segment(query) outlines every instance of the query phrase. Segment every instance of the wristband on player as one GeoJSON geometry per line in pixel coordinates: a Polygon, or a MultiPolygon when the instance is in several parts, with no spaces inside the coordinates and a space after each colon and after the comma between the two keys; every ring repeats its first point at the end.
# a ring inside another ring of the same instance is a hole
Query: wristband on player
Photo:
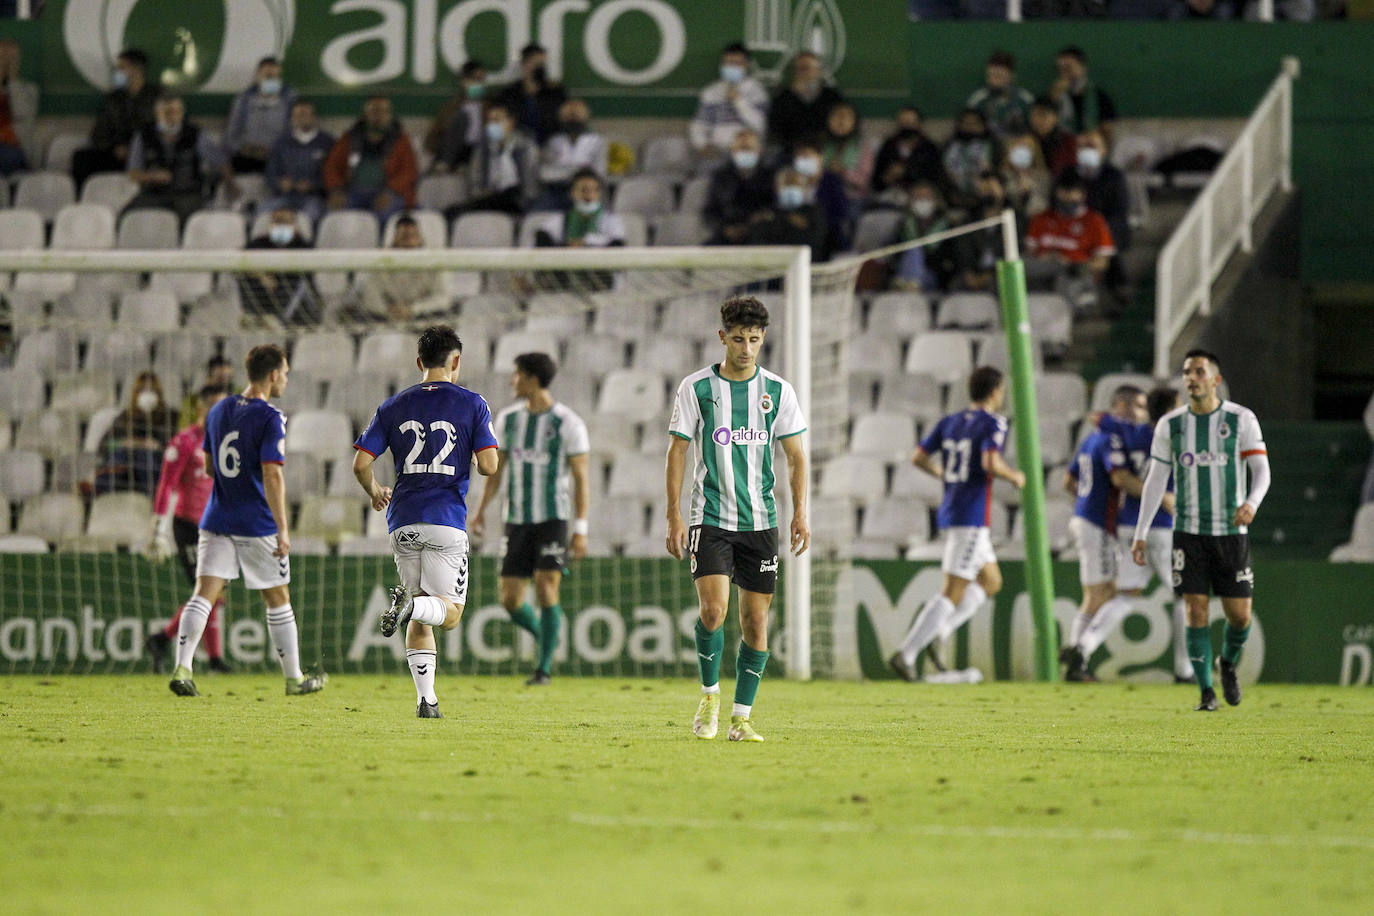
{"type": "Polygon", "coordinates": [[[573,519],[572,528],[572,534],[575,536],[579,535],[584,536],[588,536],[589,532],[589,521],[585,518],[573,519]]]}

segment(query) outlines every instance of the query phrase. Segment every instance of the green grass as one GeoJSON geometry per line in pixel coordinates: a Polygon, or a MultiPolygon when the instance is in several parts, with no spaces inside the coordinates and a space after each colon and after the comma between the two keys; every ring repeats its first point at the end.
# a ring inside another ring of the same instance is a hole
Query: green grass
{"type": "Polygon", "coordinates": [[[1374,892],[1373,690],[1256,686],[1240,708],[1194,714],[1192,688],[995,684],[972,687],[766,682],[755,717],[766,744],[741,745],[690,737],[697,688],[686,682],[558,679],[550,689],[528,690],[513,679],[441,678],[442,722],[415,720],[408,678],[338,677],[321,696],[285,698],[278,677],[202,677],[203,700],[178,700],[154,677],[0,678],[0,885],[5,913],[684,913],[987,912],[1368,912],[1374,892]]]}

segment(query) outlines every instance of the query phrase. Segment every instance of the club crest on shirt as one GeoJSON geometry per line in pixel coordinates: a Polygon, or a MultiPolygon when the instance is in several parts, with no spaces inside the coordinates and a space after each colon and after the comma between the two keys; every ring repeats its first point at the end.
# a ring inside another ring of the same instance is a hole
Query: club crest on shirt
{"type": "Polygon", "coordinates": [[[773,400],[770,393],[765,392],[760,400],[759,407],[762,413],[767,414],[771,412],[774,407],[773,400]]]}
{"type": "Polygon", "coordinates": [[[1218,436],[1223,439],[1229,438],[1231,434],[1231,427],[1225,422],[1221,422],[1218,427],[1218,436]]]}

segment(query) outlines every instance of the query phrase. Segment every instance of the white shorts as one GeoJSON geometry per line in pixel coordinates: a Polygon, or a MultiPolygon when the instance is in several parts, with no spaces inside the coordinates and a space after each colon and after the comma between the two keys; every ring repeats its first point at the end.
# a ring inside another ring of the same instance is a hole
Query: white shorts
{"type": "Polygon", "coordinates": [[[1122,557],[1115,587],[1120,591],[1143,591],[1149,584],[1152,575],[1157,576],[1162,583],[1171,587],[1172,561],[1172,529],[1151,527],[1146,536],[1147,562],[1145,566],[1138,566],[1130,556],[1134,535],[1134,526],[1123,526],[1118,528],[1118,538],[1122,557]]]}
{"type": "Polygon", "coordinates": [[[1095,585],[1115,582],[1118,574],[1118,544],[1114,533],[1109,535],[1104,528],[1079,516],[1074,516],[1070,521],[1070,529],[1077,545],[1080,569],[1080,583],[1084,585],[1095,585]]]}
{"type": "Polygon", "coordinates": [[[240,536],[220,534],[200,528],[197,549],[196,577],[208,576],[228,580],[238,579],[241,570],[245,586],[255,591],[290,584],[289,556],[279,558],[273,555],[278,545],[278,536],[274,534],[266,536],[240,536]]]}
{"type": "Polygon", "coordinates": [[[411,595],[422,594],[449,599],[460,606],[466,603],[469,541],[466,531],[452,527],[429,524],[415,524],[401,527],[393,531],[390,536],[395,562],[403,584],[411,595]]]}
{"type": "Polygon", "coordinates": [[[941,568],[944,573],[971,581],[975,581],[983,567],[996,561],[990,538],[990,530],[986,527],[959,526],[947,528],[944,553],[941,568]]]}

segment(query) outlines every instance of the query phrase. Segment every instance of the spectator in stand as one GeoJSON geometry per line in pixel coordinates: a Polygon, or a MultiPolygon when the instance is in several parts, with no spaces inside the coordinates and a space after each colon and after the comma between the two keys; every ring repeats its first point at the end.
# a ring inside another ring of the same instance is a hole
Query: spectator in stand
{"type": "Polygon", "coordinates": [[[1051,177],[1042,155],[1040,146],[1033,134],[1027,133],[1007,138],[1001,168],[1001,173],[1008,201],[1020,214],[1027,215],[1040,212],[1048,206],[1051,177]]]}
{"type": "Polygon", "coordinates": [[[1076,171],[1067,171],[1055,183],[1053,208],[1036,215],[1031,222],[1026,243],[1028,257],[1026,263],[1028,285],[1042,289],[1051,288],[1063,293],[1079,309],[1089,308],[1097,302],[1096,290],[1104,278],[1111,258],[1116,251],[1109,227],[1102,215],[1088,208],[1086,184],[1076,171]]]}
{"type": "Polygon", "coordinates": [[[284,208],[303,213],[314,223],[322,216],[324,200],[323,166],[336,141],[333,135],[319,128],[315,107],[312,102],[297,99],[291,107],[290,131],[278,139],[269,156],[264,177],[269,194],[277,195],[261,204],[260,212],[284,208]]]}
{"type": "Polygon", "coordinates": [[[550,214],[541,221],[535,235],[536,245],[540,247],[603,247],[622,246],[625,242],[625,227],[620,217],[608,210],[604,204],[604,186],[600,175],[591,169],[585,168],[575,174],[571,183],[571,205],[566,212],[550,214]]]}
{"type": "Polygon", "coordinates": [[[783,151],[794,149],[799,141],[814,142],[826,132],[830,108],[844,100],[841,94],[825,82],[822,64],[818,54],[803,50],[792,59],[792,81],[775,95],[769,108],[767,122],[767,138],[769,145],[783,151]]]}
{"type": "Polygon", "coordinates": [[[129,177],[142,188],[126,209],[156,208],[173,210],[184,224],[191,214],[205,205],[211,195],[213,176],[219,174],[224,164],[222,149],[204,130],[186,120],[184,103],[180,96],[168,93],[159,98],[155,107],[156,122],[133,136],[128,157],[129,177]]]}
{"type": "Polygon", "coordinates": [[[520,58],[521,78],[510,84],[497,95],[496,100],[513,116],[515,123],[532,135],[541,147],[557,128],[560,108],[566,99],[565,89],[548,76],[546,63],[548,54],[540,44],[530,43],[521,50],[520,58]]]}
{"type": "MultiPolygon", "coordinates": [[[[322,310],[317,291],[309,274],[291,272],[287,273],[251,273],[239,274],[241,297],[246,311],[250,314],[273,317],[285,324],[301,323],[322,317],[322,310]]],[[[312,245],[298,232],[297,213],[288,207],[280,206],[272,211],[267,233],[253,238],[245,248],[253,250],[273,250],[310,249],[312,245]]]]}
{"type": "Polygon", "coordinates": [[[573,98],[564,102],[559,112],[559,128],[543,148],[539,170],[541,193],[531,210],[565,210],[571,205],[570,190],[573,176],[588,169],[598,176],[606,173],[608,149],[606,140],[601,134],[589,128],[590,111],[586,101],[573,98]]]}
{"type": "Polygon", "coordinates": [[[39,95],[38,88],[34,83],[23,80],[20,75],[21,55],[20,45],[14,39],[4,38],[0,40],[0,176],[7,177],[15,172],[29,169],[29,161],[24,147],[32,148],[39,95]]]}
{"type": "Polygon", "coordinates": [[[1120,305],[1129,300],[1128,280],[1120,254],[1129,248],[1131,239],[1129,190],[1124,173],[1107,159],[1106,142],[1100,131],[1089,131],[1078,138],[1076,170],[1086,184],[1088,208],[1102,215],[1110,231],[1116,251],[1110,259],[1104,281],[1105,288],[1120,305]]]}
{"type": "Polygon", "coordinates": [[[775,200],[772,207],[755,215],[745,239],[745,245],[808,245],[811,249],[813,261],[826,261],[830,255],[829,238],[831,234],[824,213],[814,202],[808,179],[790,165],[779,170],[776,176],[775,200]]]}
{"type": "Polygon", "coordinates": [[[808,205],[813,204],[822,212],[827,233],[826,252],[846,251],[850,240],[852,224],[849,201],[841,176],[824,168],[819,143],[807,140],[797,142],[793,152],[792,167],[801,177],[804,183],[808,205]]]}
{"type": "Polygon", "coordinates": [[[537,191],[537,172],[538,152],[529,138],[516,124],[511,112],[503,103],[495,102],[488,107],[485,116],[484,137],[470,163],[467,184],[470,196],[465,203],[446,209],[446,216],[451,220],[462,213],[487,210],[520,215],[537,191]]]}
{"type": "Polygon", "coordinates": [[[958,116],[953,137],[947,142],[942,157],[946,172],[952,185],[952,201],[963,208],[972,205],[977,195],[975,185],[980,174],[998,167],[1000,154],[998,143],[989,130],[983,115],[976,109],[966,108],[958,116]]]}
{"type": "MultiPolygon", "coordinates": [[[[953,275],[950,284],[951,289],[963,291],[995,291],[996,265],[1004,256],[1002,226],[995,225],[988,228],[956,237],[952,247],[953,275]]],[[[976,182],[977,199],[967,214],[970,223],[1000,215],[1007,205],[1006,190],[1001,178],[996,172],[989,170],[981,173],[976,182]]]]}
{"type": "Polygon", "coordinates": [[[1050,87],[1049,96],[1057,105],[1061,123],[1069,133],[1079,134],[1100,128],[1110,143],[1116,111],[1113,101],[1107,93],[1096,86],[1089,73],[1086,54],[1080,47],[1070,46],[1061,50],[1056,57],[1057,78],[1050,87]]]}
{"type": "Polygon", "coordinates": [[[862,135],[858,114],[852,103],[842,102],[831,107],[827,122],[827,129],[821,153],[825,168],[840,177],[849,200],[851,217],[857,213],[860,203],[867,197],[873,173],[874,153],[872,146],[862,135]]]}
{"type": "Polygon", "coordinates": [[[736,132],[731,145],[729,161],[719,167],[712,173],[703,217],[712,234],[707,244],[739,244],[744,243],[754,216],[771,208],[775,200],[776,190],[774,173],[761,162],[762,145],[758,134],[748,128],[736,132]]]}
{"type": "MultiPolygon", "coordinates": [[[[902,253],[898,260],[892,284],[895,289],[914,289],[937,293],[946,284],[954,269],[951,244],[947,241],[936,245],[912,248],[902,253]]],[[[899,233],[899,241],[906,242],[950,229],[952,224],[939,188],[932,182],[920,179],[911,186],[908,208],[899,233]]]]}
{"type": "Polygon", "coordinates": [[[467,165],[475,148],[481,141],[483,126],[483,101],[486,94],[488,72],[479,60],[469,59],[461,68],[458,92],[439,111],[427,132],[423,143],[425,150],[433,156],[431,171],[439,174],[457,171],[467,165]]]}
{"type": "Polygon", "coordinates": [[[394,116],[390,98],[378,95],[369,98],[364,105],[363,115],[334,145],[324,163],[323,178],[330,209],[370,209],[383,224],[394,214],[414,205],[418,163],[409,139],[394,116]]]}
{"type": "Polygon", "coordinates": [[[1073,134],[1063,128],[1061,124],[1058,105],[1046,96],[1036,100],[1032,108],[1030,123],[1031,132],[1039,146],[1041,155],[1052,178],[1056,178],[1066,169],[1074,164],[1076,156],[1076,140],[1073,134]]]}
{"type": "Polygon", "coordinates": [[[259,60],[254,83],[237,97],[232,106],[225,126],[224,147],[233,173],[260,173],[265,171],[270,154],[279,139],[287,135],[290,129],[291,115],[296,93],[282,82],[282,64],[273,56],[259,60]]]}
{"type": "Polygon", "coordinates": [[[727,46],[721,54],[718,79],[704,88],[700,94],[698,108],[689,126],[689,139],[703,170],[714,171],[732,151],[735,138],[742,131],[749,130],[759,137],[766,127],[769,102],[767,91],[750,73],[752,61],[747,48],[737,41],[727,46]]]}
{"type": "MultiPolygon", "coordinates": [[[[215,355],[208,360],[205,369],[205,377],[201,387],[222,388],[231,392],[236,389],[233,383],[234,367],[232,362],[223,356],[215,355]]],[[[183,428],[196,422],[199,411],[199,396],[196,390],[186,392],[181,404],[177,422],[178,429],[183,428]]]]}
{"type": "MultiPolygon", "coordinates": [[[[1175,0],[1170,5],[1167,18],[1174,20],[1231,20],[1237,18],[1237,6],[1230,0],[1175,0]]],[[[1277,3],[1275,11],[1277,18],[1277,3]]]]}
{"type": "Polygon", "coordinates": [[[985,85],[971,94],[965,106],[980,112],[994,135],[1000,138],[1023,133],[1028,129],[1030,113],[1034,98],[1030,92],[1015,84],[1015,61],[1013,55],[1003,50],[997,50],[988,58],[985,71],[985,85]]]}
{"type": "Polygon", "coordinates": [[[97,452],[102,462],[95,475],[94,490],[96,494],[125,491],[138,491],[153,497],[156,488],[164,450],[176,432],[177,413],[165,403],[162,387],[157,375],[152,372],[144,372],[138,375],[130,390],[128,407],[116,419],[100,441],[97,452]]]}
{"type": "Polygon", "coordinates": [[[946,178],[939,148],[922,130],[922,114],[915,106],[904,106],[898,110],[896,117],[896,131],[884,140],[877,153],[871,183],[871,190],[881,196],[890,191],[895,195],[888,203],[898,207],[905,203],[908,187],[915,182],[926,181],[943,188],[946,178]]]}
{"type": "MultiPolygon", "coordinates": [[[[412,271],[382,271],[368,274],[361,278],[362,306],[369,318],[390,321],[407,321],[414,318],[430,317],[450,311],[452,300],[445,279],[438,270],[416,270],[412,271]]],[[[426,245],[418,223],[407,214],[396,220],[391,248],[400,250],[419,249],[426,245]]]]}
{"type": "Polygon", "coordinates": [[[117,57],[112,79],[114,88],[103,96],[90,137],[90,146],[76,151],[73,156],[72,173],[79,188],[92,173],[107,171],[126,171],[129,166],[129,157],[133,138],[155,122],[155,103],[160,93],[159,86],[147,79],[148,58],[142,50],[132,48],[122,51],[117,57]]]}

